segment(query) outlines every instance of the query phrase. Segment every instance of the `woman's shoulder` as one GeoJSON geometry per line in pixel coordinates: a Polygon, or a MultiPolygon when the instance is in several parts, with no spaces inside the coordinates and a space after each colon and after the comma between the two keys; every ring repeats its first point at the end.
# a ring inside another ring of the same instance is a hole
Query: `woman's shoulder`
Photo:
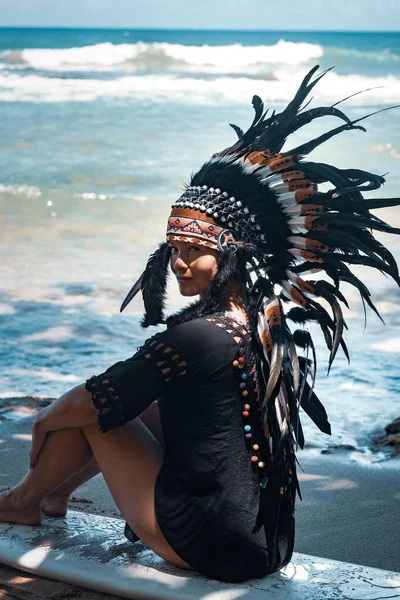
{"type": "Polygon", "coordinates": [[[196,318],[190,320],[173,326],[153,336],[161,343],[166,344],[176,351],[183,351],[190,350],[191,352],[204,353],[213,350],[213,355],[216,347],[220,349],[225,348],[236,348],[249,340],[250,336],[248,329],[245,325],[236,321],[223,313],[216,313],[196,318]]]}

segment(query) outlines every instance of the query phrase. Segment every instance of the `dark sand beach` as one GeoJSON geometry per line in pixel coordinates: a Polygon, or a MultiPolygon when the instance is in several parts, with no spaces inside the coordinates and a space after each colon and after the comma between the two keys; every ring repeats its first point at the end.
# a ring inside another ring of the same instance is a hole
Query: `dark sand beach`
{"type": "MultiPolygon", "coordinates": [[[[296,510],[297,524],[295,550],[297,552],[400,572],[400,538],[398,531],[400,520],[400,458],[392,458],[370,465],[362,465],[352,460],[349,451],[344,449],[332,449],[331,453],[310,457],[309,452],[297,453],[300,464],[299,473],[303,502],[298,501],[296,510]]],[[[17,483],[26,471],[30,446],[32,421],[38,409],[49,401],[28,398],[0,400],[0,485],[12,486],[17,483]]],[[[32,576],[0,565],[0,598],[9,598],[23,600],[70,598],[84,598],[88,600],[101,600],[112,596],[85,590],[79,587],[32,576]]],[[[110,495],[101,474],[77,490],[70,502],[71,509],[117,518],[121,516],[110,495]]]]}

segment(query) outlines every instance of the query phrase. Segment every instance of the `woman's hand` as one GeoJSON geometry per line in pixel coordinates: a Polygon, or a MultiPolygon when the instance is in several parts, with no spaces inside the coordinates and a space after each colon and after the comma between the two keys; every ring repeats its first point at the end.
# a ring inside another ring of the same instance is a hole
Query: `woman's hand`
{"type": "Polygon", "coordinates": [[[33,423],[32,430],[32,445],[30,453],[30,468],[32,469],[35,465],[37,461],[39,454],[42,449],[46,439],[48,432],[46,429],[46,410],[51,407],[46,407],[40,411],[36,417],[33,423]]]}
{"type": "Polygon", "coordinates": [[[97,423],[97,418],[98,412],[93,404],[91,394],[85,390],[84,383],[70,390],[61,396],[54,402],[40,411],[37,415],[33,424],[32,433],[32,447],[30,455],[30,468],[33,468],[35,464],[49,432],[67,428],[81,427],[97,423]]]}

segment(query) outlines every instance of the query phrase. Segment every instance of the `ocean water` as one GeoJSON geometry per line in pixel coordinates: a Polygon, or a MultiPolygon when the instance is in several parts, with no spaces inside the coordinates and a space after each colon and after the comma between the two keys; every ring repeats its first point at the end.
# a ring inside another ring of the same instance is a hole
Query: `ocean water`
{"type": "MultiPolygon", "coordinates": [[[[400,102],[400,33],[221,32],[187,31],[0,29],[0,312],[0,397],[19,395],[55,396],[119,360],[130,356],[152,332],[140,329],[141,304],[138,298],[120,315],[119,306],[135,278],[140,274],[149,253],[162,241],[168,209],[191,174],[214,152],[233,142],[235,136],[228,123],[247,127],[253,119],[251,96],[258,93],[270,108],[280,110],[291,99],[304,74],[316,63],[323,69],[334,67],[315,88],[313,106],[333,102],[366,89],[340,106],[353,119],[400,102]]],[[[362,308],[356,293],[346,288],[352,308],[347,315],[351,365],[340,355],[327,378],[327,354],[316,331],[319,360],[317,391],[329,414],[333,432],[332,439],[321,434],[303,418],[308,447],[318,453],[329,444],[354,444],[354,461],[377,461],[383,456],[369,452],[372,437],[391,419],[399,416],[400,294],[396,285],[379,273],[358,270],[370,288],[386,325],[370,312],[365,333],[362,308]]],[[[311,153],[311,159],[388,174],[385,186],[374,196],[400,196],[400,108],[373,116],[365,122],[367,132],[347,132],[311,153]]],[[[288,140],[287,149],[337,124],[329,117],[312,124],[288,140]]],[[[400,261],[400,244],[397,237],[383,234],[379,237],[400,261]]],[[[400,227],[400,209],[384,209],[379,216],[400,227]]],[[[183,304],[172,281],[169,290],[170,312],[183,304]]]]}

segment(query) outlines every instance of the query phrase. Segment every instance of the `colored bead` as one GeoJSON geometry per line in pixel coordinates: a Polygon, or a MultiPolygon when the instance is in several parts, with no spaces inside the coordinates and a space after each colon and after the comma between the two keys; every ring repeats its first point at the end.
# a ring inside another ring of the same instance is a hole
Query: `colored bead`
{"type": "Polygon", "coordinates": [[[249,412],[247,411],[242,411],[242,415],[245,417],[248,417],[249,416],[249,412]]]}
{"type": "Polygon", "coordinates": [[[258,462],[258,466],[260,469],[265,467],[265,463],[263,461],[259,461],[261,462],[258,462]]]}
{"type": "Polygon", "coordinates": [[[260,487],[263,489],[265,489],[267,486],[267,482],[265,481],[261,481],[260,483],[260,487]]]}
{"type": "Polygon", "coordinates": [[[237,368],[239,366],[239,362],[236,360],[234,360],[232,364],[233,364],[233,366],[237,368]]]}
{"type": "Polygon", "coordinates": [[[244,431],[249,432],[251,431],[251,426],[249,425],[245,425],[244,427],[244,431]]]}
{"type": "Polygon", "coordinates": [[[246,375],[248,374],[244,373],[241,375],[242,380],[246,380],[248,376],[246,375]]]}
{"type": "Polygon", "coordinates": [[[258,458],[258,457],[254,455],[251,457],[251,461],[253,462],[257,462],[258,458]]]}
{"type": "Polygon", "coordinates": [[[290,475],[292,475],[292,471],[290,468],[288,471],[289,476],[290,475]]]}
{"type": "Polygon", "coordinates": [[[290,484],[292,482],[292,478],[290,477],[288,477],[288,483],[290,484]]]}
{"type": "Polygon", "coordinates": [[[284,494],[284,489],[282,486],[280,489],[280,494],[284,494]]]}
{"type": "Polygon", "coordinates": [[[250,405],[248,404],[244,404],[244,408],[243,406],[244,410],[248,411],[249,409],[250,411],[250,405]]]}
{"type": "Polygon", "coordinates": [[[253,450],[257,451],[259,450],[259,446],[258,444],[254,444],[253,446],[253,450]]]}
{"type": "Polygon", "coordinates": [[[238,360],[240,364],[244,364],[245,363],[245,359],[244,357],[240,357],[238,360]]]}
{"type": "Polygon", "coordinates": [[[245,397],[248,395],[248,391],[247,390],[243,390],[242,392],[242,396],[246,396],[245,397]]]}
{"type": "Polygon", "coordinates": [[[245,433],[245,438],[249,439],[253,436],[252,435],[251,433],[247,433],[246,435],[245,433]]]}
{"type": "Polygon", "coordinates": [[[244,389],[246,388],[246,384],[247,383],[243,382],[241,383],[240,383],[239,387],[241,388],[239,389],[244,389]]]}

